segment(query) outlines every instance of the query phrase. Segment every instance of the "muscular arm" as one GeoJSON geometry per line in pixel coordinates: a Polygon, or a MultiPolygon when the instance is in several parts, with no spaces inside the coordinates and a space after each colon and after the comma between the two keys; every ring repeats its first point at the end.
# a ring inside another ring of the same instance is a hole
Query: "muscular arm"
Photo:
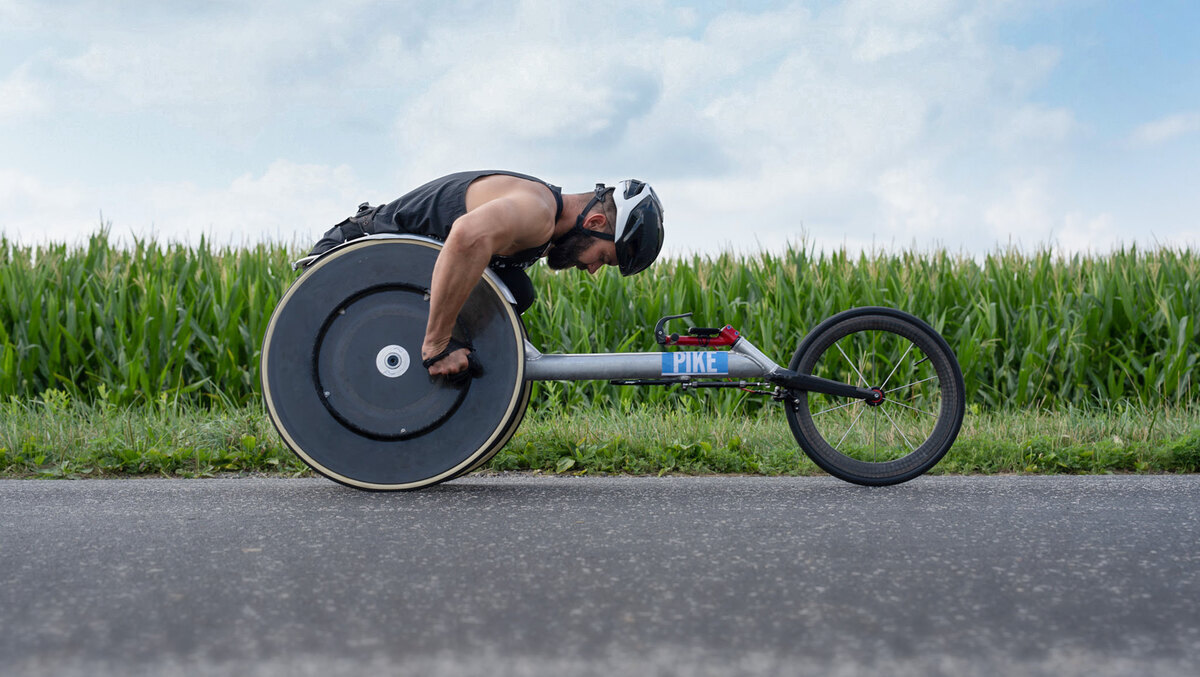
{"type": "MultiPolygon", "coordinates": [[[[431,286],[430,312],[421,358],[426,359],[442,352],[448,344],[454,324],[460,310],[494,254],[503,252],[530,241],[545,240],[552,228],[552,213],[547,214],[544,202],[518,195],[493,200],[465,214],[455,222],[434,267],[431,286]]],[[[459,350],[428,368],[431,375],[454,374],[467,368],[467,350],[459,350]]]]}

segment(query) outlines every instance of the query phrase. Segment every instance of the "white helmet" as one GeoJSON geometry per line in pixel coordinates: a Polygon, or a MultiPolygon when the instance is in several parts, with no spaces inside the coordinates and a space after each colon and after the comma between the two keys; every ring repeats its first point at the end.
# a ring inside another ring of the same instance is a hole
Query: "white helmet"
{"type": "Polygon", "coordinates": [[[614,235],[617,258],[621,273],[626,276],[635,274],[650,266],[660,253],[664,239],[663,218],[663,207],[654,190],[647,183],[634,179],[617,182],[613,195],[617,211],[614,235]]]}
{"type": "Polygon", "coordinates": [[[601,183],[597,184],[594,195],[580,213],[573,228],[553,241],[556,245],[578,231],[595,238],[614,242],[619,269],[624,276],[633,275],[647,268],[657,257],[661,250],[664,237],[662,205],[655,192],[647,183],[634,179],[618,181],[612,189],[601,183]],[[582,227],[585,217],[596,204],[601,202],[608,190],[612,190],[617,213],[613,235],[582,227]]]}

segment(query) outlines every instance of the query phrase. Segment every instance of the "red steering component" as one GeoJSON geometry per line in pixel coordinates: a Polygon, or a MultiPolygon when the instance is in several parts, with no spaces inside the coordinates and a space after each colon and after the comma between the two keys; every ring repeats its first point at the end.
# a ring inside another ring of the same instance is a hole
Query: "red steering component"
{"type": "Polygon", "coordinates": [[[675,332],[666,337],[665,345],[694,346],[714,347],[731,346],[740,338],[739,332],[730,325],[726,325],[714,336],[699,336],[689,335],[681,336],[675,332]]]}

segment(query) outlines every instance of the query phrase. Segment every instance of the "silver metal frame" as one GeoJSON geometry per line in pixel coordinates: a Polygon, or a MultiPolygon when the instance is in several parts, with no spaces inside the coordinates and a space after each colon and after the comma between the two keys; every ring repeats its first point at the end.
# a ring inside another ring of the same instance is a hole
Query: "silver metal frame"
{"type": "Polygon", "coordinates": [[[783,369],[743,337],[737,340],[729,350],[728,373],[718,375],[702,374],[684,375],[662,374],[662,352],[637,353],[543,354],[526,339],[525,345],[525,380],[560,380],[567,381],[582,380],[661,379],[685,381],[694,379],[769,378],[782,374],[783,369]]]}

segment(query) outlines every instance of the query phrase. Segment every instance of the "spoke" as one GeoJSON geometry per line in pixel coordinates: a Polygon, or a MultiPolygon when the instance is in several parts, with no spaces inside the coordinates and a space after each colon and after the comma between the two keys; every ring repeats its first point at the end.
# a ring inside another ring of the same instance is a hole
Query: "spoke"
{"type": "Polygon", "coordinates": [[[860,383],[865,387],[870,387],[861,373],[856,366],[841,348],[840,344],[834,343],[835,346],[852,368],[858,376],[860,383]]]}
{"type": "Polygon", "coordinates": [[[872,462],[877,462],[878,454],[878,414],[877,412],[872,415],[873,424],[872,425],[872,462]]]}
{"type": "Polygon", "coordinates": [[[935,374],[934,376],[911,383],[896,387],[885,391],[885,394],[889,394],[905,388],[909,388],[920,384],[926,382],[937,379],[939,377],[935,374]]]}
{"type": "Polygon", "coordinates": [[[910,342],[903,355],[897,361],[896,365],[880,387],[880,389],[886,389],[886,385],[904,360],[915,345],[910,342]]]}
{"type": "Polygon", "coordinates": [[[883,412],[893,427],[900,435],[907,445],[911,451],[915,451],[915,449],[904,433],[891,417],[885,409],[883,412]]]}
{"type": "Polygon", "coordinates": [[[860,410],[845,433],[839,441],[837,445],[833,446],[836,452],[842,443],[853,429],[862,415],[865,410],[865,406],[862,410],[860,410]]]}
{"type": "Polygon", "coordinates": [[[891,400],[887,400],[884,404],[892,404],[909,409],[934,418],[938,418],[936,414],[925,411],[897,401],[891,400]]]}
{"type": "Polygon", "coordinates": [[[846,407],[852,406],[855,404],[862,404],[865,402],[862,400],[852,400],[846,403],[836,406],[811,414],[813,417],[833,411],[845,408],[846,407]]]}

